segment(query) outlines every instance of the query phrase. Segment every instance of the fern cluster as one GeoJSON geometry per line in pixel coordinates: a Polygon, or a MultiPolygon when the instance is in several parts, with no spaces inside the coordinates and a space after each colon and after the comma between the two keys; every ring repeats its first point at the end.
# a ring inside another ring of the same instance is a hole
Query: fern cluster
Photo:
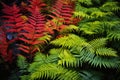
{"type": "Polygon", "coordinates": [[[106,1],[98,0],[53,0],[52,2],[44,0],[30,0],[28,7],[22,4],[18,6],[14,4],[10,9],[11,10],[5,9],[9,7],[7,6],[2,11],[8,16],[3,16],[4,20],[3,19],[4,24],[0,28],[0,35],[4,35],[0,39],[0,54],[3,58],[10,54],[7,59],[11,59],[9,58],[14,54],[9,53],[9,48],[9,46],[17,43],[17,50],[22,51],[16,54],[17,58],[18,73],[21,74],[17,77],[22,80],[102,80],[104,79],[109,80],[108,77],[109,75],[113,79],[119,80],[119,77],[113,78],[119,73],[120,65],[120,56],[119,52],[120,52],[119,46],[120,36],[120,19],[118,14],[120,10],[119,2],[112,0],[104,0],[106,1]],[[6,38],[6,33],[8,32],[13,34],[16,33],[15,39],[6,38]],[[21,12],[23,8],[29,12],[26,14],[21,12]],[[7,13],[12,11],[15,10],[16,10],[13,17],[13,13],[7,13]],[[112,73],[108,71],[114,71],[115,75],[111,74],[112,73]],[[20,11],[19,7],[22,7],[20,11]],[[4,52],[1,50],[4,49],[4,52]],[[5,27],[10,26],[12,27],[5,27]],[[25,55],[30,55],[28,56],[25,55]]]}

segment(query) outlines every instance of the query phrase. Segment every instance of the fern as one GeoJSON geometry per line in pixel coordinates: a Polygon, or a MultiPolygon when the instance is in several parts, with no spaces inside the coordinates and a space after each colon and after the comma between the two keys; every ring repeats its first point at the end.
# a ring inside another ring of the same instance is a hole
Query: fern
{"type": "Polygon", "coordinates": [[[82,38],[76,35],[72,34],[69,34],[65,36],[52,41],[51,40],[51,44],[53,44],[57,46],[60,46],[64,48],[66,47],[67,48],[75,47],[81,45],[86,44],[85,39],[82,38]],[[62,43],[61,44],[61,42],[62,42],[62,43]]]}
{"type": "Polygon", "coordinates": [[[81,75],[83,80],[101,80],[103,76],[102,74],[104,73],[100,73],[95,71],[89,71],[91,70],[83,71],[85,70],[81,71],[81,75]]]}
{"type": "Polygon", "coordinates": [[[92,0],[76,0],[79,2],[86,5],[92,5],[92,0]]]}
{"type": "Polygon", "coordinates": [[[58,54],[59,60],[58,61],[58,65],[62,65],[68,67],[77,67],[75,66],[79,65],[79,61],[78,63],[77,60],[74,56],[69,50],[60,48],[61,49],[52,49],[50,50],[50,54],[58,54]]]}
{"type": "Polygon", "coordinates": [[[89,42],[89,43],[93,48],[94,46],[94,50],[95,49],[102,47],[106,47],[105,46],[107,42],[107,38],[98,38],[100,39],[95,39],[89,42]]]}
{"type": "Polygon", "coordinates": [[[32,74],[31,75],[31,79],[39,79],[37,78],[42,79],[49,79],[47,78],[54,79],[61,79],[59,80],[66,79],[67,80],[68,79],[73,80],[75,77],[76,79],[80,77],[80,76],[76,71],[68,70],[59,65],[59,64],[58,59],[59,61],[58,55],[56,54],[53,55],[53,54],[49,56],[46,56],[42,54],[37,53],[37,54],[34,60],[35,62],[31,64],[29,70],[32,74]],[[56,64],[57,62],[58,64],[56,64]],[[70,77],[71,75],[71,79],[70,77]]]}
{"type": "Polygon", "coordinates": [[[57,0],[55,6],[53,7],[54,11],[53,14],[54,14],[58,17],[63,18],[66,24],[69,24],[71,20],[72,14],[73,9],[74,9],[73,5],[72,5],[68,2],[71,0],[64,1],[66,0],[60,1],[62,0],[57,0]]]}
{"type": "Polygon", "coordinates": [[[69,25],[69,26],[65,28],[60,32],[61,34],[72,33],[76,32],[80,33],[80,30],[77,26],[73,25],[69,25]]]}
{"type": "Polygon", "coordinates": [[[0,54],[5,61],[7,62],[11,62],[12,60],[13,55],[12,54],[12,50],[9,50],[9,44],[12,42],[8,42],[6,38],[7,36],[6,37],[6,32],[2,26],[0,26],[0,54]]]}
{"type": "Polygon", "coordinates": [[[105,57],[107,58],[105,58],[101,56],[97,56],[89,51],[90,50],[84,50],[80,52],[80,60],[84,61],[82,62],[87,62],[93,66],[95,67],[99,67],[102,68],[100,67],[111,68],[118,68],[119,66],[119,60],[116,58],[111,58],[113,57],[109,58],[105,57]]]}
{"type": "Polygon", "coordinates": [[[55,64],[45,64],[41,66],[40,66],[36,72],[32,73],[31,78],[32,80],[37,79],[41,79],[39,78],[44,79],[45,78],[46,79],[50,78],[53,79],[57,79],[57,76],[59,80],[64,80],[62,79],[66,80],[70,79],[68,80],[75,80],[73,79],[78,80],[79,80],[80,76],[77,72],[70,70],[65,69],[62,67],[55,64]]]}
{"type": "Polygon", "coordinates": [[[111,40],[120,40],[120,32],[118,31],[110,31],[112,32],[108,33],[107,37],[111,40]]]}
{"type": "Polygon", "coordinates": [[[22,72],[28,72],[24,70],[27,70],[28,64],[25,57],[21,55],[19,55],[17,61],[17,66],[19,67],[20,71],[20,72],[24,73],[22,72]]]}
{"type": "Polygon", "coordinates": [[[120,10],[120,7],[118,5],[120,4],[117,2],[108,2],[104,4],[99,8],[102,9],[104,11],[116,11],[120,10]]]}
{"type": "Polygon", "coordinates": [[[119,56],[116,54],[117,52],[110,48],[99,48],[96,50],[96,54],[102,56],[119,56]]]}
{"type": "MultiPolygon", "coordinates": [[[[5,24],[4,25],[8,33],[9,32],[14,33],[14,32],[18,34],[23,26],[24,22],[25,23],[21,16],[23,15],[19,13],[20,11],[18,7],[14,4],[13,6],[8,6],[5,4],[3,4],[4,8],[2,10],[5,15],[6,16],[1,16],[4,18],[4,22],[5,24]]],[[[16,37],[18,37],[17,35],[16,37]]]]}
{"type": "Polygon", "coordinates": [[[42,0],[30,0],[30,5],[28,6],[32,8],[28,8],[29,11],[34,11],[31,9],[35,9],[33,8],[38,7],[40,11],[41,10],[42,10],[44,6],[45,8],[46,4],[42,2],[44,1],[42,0]]]}
{"type": "Polygon", "coordinates": [[[25,43],[29,44],[27,45],[20,45],[20,48],[19,49],[27,53],[31,54],[35,52],[37,50],[34,45],[42,43],[44,43],[44,41],[43,40],[39,40],[37,39],[44,36],[46,31],[44,27],[45,23],[45,19],[44,16],[39,13],[39,9],[36,7],[37,8],[33,9],[31,13],[32,13],[32,16],[29,16],[28,23],[26,23],[22,29],[23,31],[18,35],[22,37],[18,38],[25,43]]]}
{"type": "Polygon", "coordinates": [[[31,64],[29,70],[30,72],[34,72],[40,65],[51,63],[56,63],[58,59],[58,57],[59,56],[55,55],[46,56],[38,52],[37,54],[36,52],[36,55],[34,59],[34,63],[31,64]]]}

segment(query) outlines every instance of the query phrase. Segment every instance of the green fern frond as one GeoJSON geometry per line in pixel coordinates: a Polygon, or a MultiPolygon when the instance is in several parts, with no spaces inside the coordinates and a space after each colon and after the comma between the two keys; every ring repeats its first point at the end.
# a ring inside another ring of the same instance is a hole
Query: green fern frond
{"type": "Polygon", "coordinates": [[[103,47],[105,47],[107,40],[107,38],[97,38],[99,39],[95,39],[89,42],[90,45],[95,49],[103,47]]]}
{"type": "Polygon", "coordinates": [[[67,71],[63,74],[58,77],[58,80],[82,80],[80,73],[72,70],[68,70],[70,71],[67,71]]]}
{"type": "Polygon", "coordinates": [[[108,33],[107,37],[111,40],[120,40],[120,31],[112,31],[108,33]]]}
{"type": "Polygon", "coordinates": [[[28,64],[25,57],[21,55],[19,55],[17,61],[17,65],[23,73],[24,71],[25,73],[24,69],[25,71],[28,66],[28,64]]]}
{"type": "Polygon", "coordinates": [[[120,10],[120,7],[118,5],[120,4],[117,2],[107,2],[101,6],[100,9],[104,11],[116,11],[120,10]]]}
{"type": "Polygon", "coordinates": [[[78,12],[79,11],[86,12],[88,9],[87,8],[82,6],[81,4],[77,3],[76,4],[75,11],[78,12]]]}
{"type": "Polygon", "coordinates": [[[58,55],[54,54],[53,54],[49,56],[47,56],[39,52],[35,54],[37,55],[34,57],[34,63],[30,64],[29,71],[29,72],[33,72],[41,65],[49,63],[57,63],[58,59],[58,55]]]}
{"type": "Polygon", "coordinates": [[[69,25],[69,26],[62,30],[61,33],[63,34],[64,33],[68,33],[76,31],[76,32],[80,32],[79,28],[77,26],[73,25],[69,25]]]}
{"type": "Polygon", "coordinates": [[[87,8],[86,13],[98,12],[101,11],[99,8],[93,7],[89,7],[91,8],[87,8]]]}
{"type": "Polygon", "coordinates": [[[93,22],[86,22],[83,24],[84,23],[80,24],[79,23],[80,30],[82,30],[85,34],[89,34],[89,35],[98,33],[98,31],[101,32],[103,32],[103,30],[101,26],[101,22],[99,21],[95,21],[93,22]]]}
{"type": "Polygon", "coordinates": [[[96,18],[101,18],[112,15],[114,14],[111,12],[106,12],[98,11],[94,11],[96,12],[92,12],[90,16],[96,18]]]}
{"type": "Polygon", "coordinates": [[[78,2],[86,5],[92,5],[92,3],[93,5],[92,0],[77,0],[78,2]]]}
{"type": "Polygon", "coordinates": [[[52,56],[52,54],[61,54],[61,50],[62,52],[63,48],[57,48],[59,49],[54,48],[52,50],[51,48],[49,52],[52,56]]]}
{"type": "Polygon", "coordinates": [[[59,54],[60,61],[59,59],[58,64],[60,65],[66,66],[65,65],[67,66],[65,67],[70,67],[68,66],[72,67],[76,66],[77,62],[76,64],[76,60],[75,57],[71,54],[69,50],[62,50],[61,54],[59,54]]]}
{"type": "Polygon", "coordinates": [[[85,39],[73,34],[69,34],[65,36],[52,41],[51,40],[51,44],[58,46],[64,47],[65,48],[69,48],[82,45],[85,44],[86,44],[85,39]]]}
{"type": "Polygon", "coordinates": [[[50,77],[50,78],[54,80],[57,76],[58,74],[59,76],[59,74],[64,72],[64,69],[63,68],[58,66],[59,65],[53,64],[46,64],[39,66],[39,68],[37,68],[37,70],[31,74],[31,80],[39,79],[42,78],[40,79],[45,78],[46,78],[46,79],[50,77]]]}
{"type": "Polygon", "coordinates": [[[120,67],[119,63],[120,61],[116,58],[115,57],[111,58],[104,57],[98,56],[94,54],[89,52],[90,51],[83,50],[80,54],[80,60],[84,62],[88,62],[91,66],[98,67],[102,68],[100,67],[110,68],[116,68],[120,67]]]}
{"type": "Polygon", "coordinates": [[[45,36],[38,38],[38,40],[46,42],[46,43],[51,40],[51,36],[49,35],[45,35],[45,36]]]}
{"type": "Polygon", "coordinates": [[[103,58],[99,56],[95,56],[93,59],[92,58],[90,59],[85,60],[88,61],[92,66],[98,67],[99,66],[101,68],[102,66],[106,68],[119,68],[119,61],[118,60],[116,60],[113,58],[113,59],[107,59],[107,58],[103,58]],[[89,61],[88,60],[89,60],[89,61]]]}
{"type": "Polygon", "coordinates": [[[110,48],[98,48],[97,50],[96,48],[96,53],[95,54],[102,56],[113,56],[117,57],[119,55],[115,54],[118,53],[114,50],[110,48]]]}
{"type": "Polygon", "coordinates": [[[59,55],[58,65],[62,65],[68,67],[77,67],[81,65],[81,64],[80,60],[75,57],[69,50],[65,49],[64,49],[58,48],[60,49],[52,49],[50,50],[50,54],[59,54],[58,57],[59,55]]]}
{"type": "Polygon", "coordinates": [[[99,72],[93,71],[88,70],[86,71],[80,71],[80,73],[82,77],[83,80],[102,80],[103,75],[101,74],[104,74],[99,72]]]}
{"type": "Polygon", "coordinates": [[[78,12],[80,11],[86,13],[86,14],[90,14],[95,11],[102,11],[98,8],[94,7],[91,7],[87,8],[89,7],[85,7],[78,3],[76,3],[75,11],[78,12]]]}
{"type": "Polygon", "coordinates": [[[45,64],[40,66],[36,71],[37,72],[33,72],[31,75],[31,80],[39,79],[43,79],[43,78],[47,79],[50,78],[54,80],[54,79],[59,80],[75,80],[73,79],[78,80],[80,79],[80,75],[75,71],[69,70],[66,69],[61,66],[59,66],[55,64],[51,64],[53,63],[49,64],[45,64]]]}
{"type": "Polygon", "coordinates": [[[75,11],[73,16],[75,17],[82,18],[87,18],[88,19],[92,17],[84,12],[80,11],[76,11],[76,13],[75,11]]]}
{"type": "Polygon", "coordinates": [[[20,80],[26,80],[30,79],[30,76],[28,75],[22,75],[24,76],[20,76],[20,80]]]}

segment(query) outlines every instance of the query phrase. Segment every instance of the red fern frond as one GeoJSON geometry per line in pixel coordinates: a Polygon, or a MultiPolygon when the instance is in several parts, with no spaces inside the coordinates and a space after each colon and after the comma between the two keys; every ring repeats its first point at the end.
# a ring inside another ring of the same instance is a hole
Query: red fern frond
{"type": "Polygon", "coordinates": [[[20,27],[21,29],[24,23],[25,23],[21,16],[23,16],[18,12],[20,11],[18,7],[14,4],[13,6],[8,6],[4,4],[3,5],[4,8],[2,10],[5,15],[6,16],[2,16],[4,19],[4,27],[6,28],[7,32],[12,32],[19,33],[20,27]],[[7,27],[10,27],[8,30],[7,27]]]}
{"type": "Polygon", "coordinates": [[[55,30],[59,32],[65,28],[66,27],[68,26],[66,25],[73,24],[73,17],[74,5],[74,1],[72,0],[56,0],[55,4],[54,5],[51,10],[52,12],[52,14],[48,16],[53,19],[49,20],[48,21],[46,24],[46,28],[49,32],[51,34],[55,34],[54,31],[55,30]]]}
{"type": "Polygon", "coordinates": [[[44,1],[42,0],[30,0],[30,4],[31,2],[30,6],[31,7],[27,9],[31,12],[37,7],[38,8],[40,9],[38,10],[42,10],[44,6],[45,8],[46,4],[42,2],[44,1]],[[32,9],[33,9],[33,10],[32,11],[32,9]]]}
{"type": "Polygon", "coordinates": [[[8,42],[6,37],[6,33],[2,27],[0,25],[0,54],[6,62],[11,62],[12,60],[12,50],[8,50],[9,42],[8,42]]]}
{"type": "Polygon", "coordinates": [[[55,17],[59,17],[64,19],[64,23],[66,24],[70,24],[71,23],[71,19],[73,15],[74,7],[74,2],[73,2],[70,0],[57,0],[55,4],[52,9],[53,12],[51,12],[55,15],[57,16],[55,17]]]}
{"type": "Polygon", "coordinates": [[[28,23],[26,23],[22,29],[20,35],[19,33],[20,38],[19,39],[25,43],[21,46],[20,47],[19,49],[29,54],[34,54],[32,53],[38,49],[34,47],[37,43],[38,44],[43,43],[43,41],[40,41],[37,39],[45,35],[46,30],[45,29],[45,17],[39,12],[39,8],[37,7],[33,9],[32,8],[31,14],[32,15],[28,17],[28,23]]]}

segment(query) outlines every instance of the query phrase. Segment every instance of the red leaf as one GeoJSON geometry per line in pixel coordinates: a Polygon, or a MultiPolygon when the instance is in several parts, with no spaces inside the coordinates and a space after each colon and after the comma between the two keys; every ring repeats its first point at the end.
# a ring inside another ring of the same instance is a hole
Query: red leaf
{"type": "Polygon", "coordinates": [[[25,45],[20,44],[19,46],[25,49],[29,50],[29,47],[25,45]]]}
{"type": "Polygon", "coordinates": [[[19,40],[21,40],[25,42],[26,43],[30,44],[31,41],[24,38],[19,38],[19,40]]]}
{"type": "Polygon", "coordinates": [[[20,47],[19,49],[26,53],[29,53],[29,50],[23,49],[25,48],[20,47]]]}

